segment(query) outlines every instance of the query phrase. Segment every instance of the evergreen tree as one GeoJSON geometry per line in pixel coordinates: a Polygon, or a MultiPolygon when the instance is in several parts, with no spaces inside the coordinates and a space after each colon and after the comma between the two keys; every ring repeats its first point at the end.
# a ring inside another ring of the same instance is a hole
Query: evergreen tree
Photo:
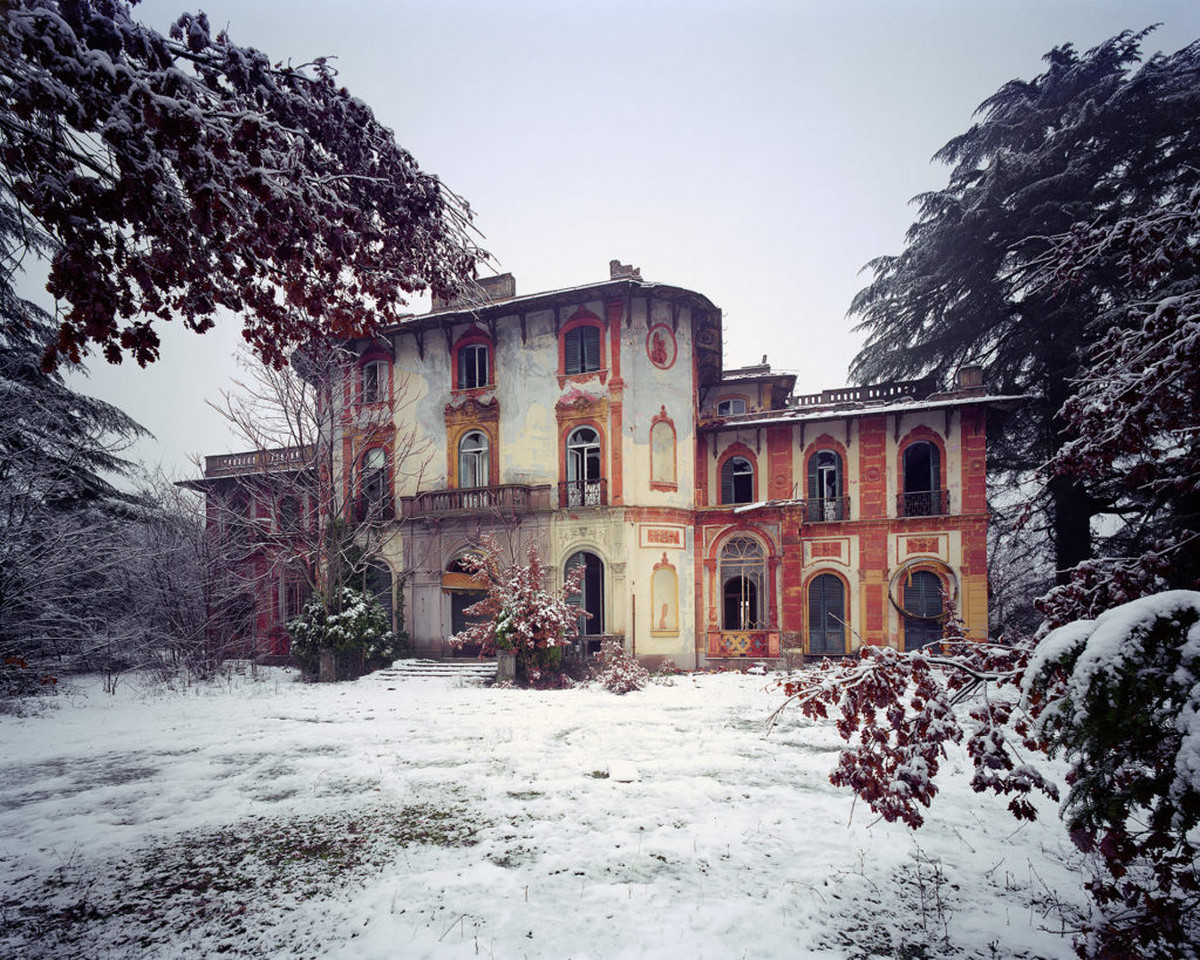
{"type": "MultiPolygon", "coordinates": [[[[41,370],[42,351],[53,326],[46,314],[13,293],[10,274],[0,273],[0,411],[0,555],[0,695],[23,691],[81,653],[104,646],[119,623],[124,578],[114,564],[114,545],[132,502],[111,481],[128,469],[119,452],[142,429],[117,408],[71,391],[59,375],[41,370]]],[[[0,254],[13,263],[13,236],[0,230],[0,254]]]]}
{"type": "MultiPolygon", "coordinates": [[[[873,281],[856,295],[850,309],[868,338],[851,371],[861,381],[935,374],[946,377],[962,364],[979,362],[996,388],[1029,396],[1021,411],[997,439],[993,469],[1025,478],[1058,451],[1068,437],[1063,407],[1085,362],[1087,347],[1120,317],[1113,311],[1132,297],[1118,255],[1098,255],[1076,265],[1068,284],[1046,284],[1044,272],[1056,238],[1080,223],[1101,227],[1154,211],[1190,191],[1200,169],[1200,43],[1141,62],[1141,46],[1151,30],[1120,34],[1080,56],[1069,44],[1047,54],[1047,70],[1030,81],[1011,80],[980,106],[976,125],[944,146],[933,158],[952,166],[947,188],[916,197],[919,213],[900,254],[872,260],[873,281]]],[[[1071,473],[1058,473],[1049,481],[1044,499],[1059,578],[1091,555],[1091,519],[1119,505],[1115,491],[1071,473]]]]}

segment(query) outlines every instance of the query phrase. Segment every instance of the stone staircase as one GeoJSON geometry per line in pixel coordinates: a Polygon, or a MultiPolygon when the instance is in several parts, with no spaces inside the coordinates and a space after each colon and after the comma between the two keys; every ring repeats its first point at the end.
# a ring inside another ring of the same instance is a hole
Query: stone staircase
{"type": "Polygon", "coordinates": [[[376,671],[370,675],[372,679],[388,682],[395,681],[430,680],[456,680],[462,683],[482,683],[496,677],[496,662],[492,660],[465,659],[458,660],[402,659],[394,662],[391,667],[376,671]]]}

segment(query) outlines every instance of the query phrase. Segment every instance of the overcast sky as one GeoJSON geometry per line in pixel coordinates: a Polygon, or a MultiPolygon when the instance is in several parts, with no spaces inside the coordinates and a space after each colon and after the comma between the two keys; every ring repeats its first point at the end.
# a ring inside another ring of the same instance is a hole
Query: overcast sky
{"type": "MultiPolygon", "coordinates": [[[[936,149],[967,128],[979,103],[1009,79],[1034,77],[1050,47],[1069,41],[1084,50],[1120,31],[1162,22],[1144,49],[1173,51],[1200,36],[1200,4],[1193,0],[945,0],[853,2],[849,0],[666,0],[634,2],[482,2],[478,0],[214,0],[204,5],[214,29],[227,27],[233,40],[295,63],[332,55],[344,84],[368,104],[419,162],[469,201],[499,270],[514,273],[519,294],[603,280],[613,257],[640,267],[644,278],[699,290],[724,311],[726,366],[758,362],[765,353],[774,368],[796,373],[802,393],[842,385],[860,341],[846,315],[852,296],[868,279],[858,271],[873,257],[900,251],[916,193],[944,186],[947,170],[929,161],[936,149]]],[[[94,361],[82,389],[118,404],[157,435],[136,453],[178,475],[191,473],[186,456],[243,448],[205,403],[229,385],[241,323],[233,319],[204,335],[164,331],[163,360],[146,370],[94,361]]],[[[134,13],[162,31],[184,7],[180,0],[147,0],[134,13]]]]}

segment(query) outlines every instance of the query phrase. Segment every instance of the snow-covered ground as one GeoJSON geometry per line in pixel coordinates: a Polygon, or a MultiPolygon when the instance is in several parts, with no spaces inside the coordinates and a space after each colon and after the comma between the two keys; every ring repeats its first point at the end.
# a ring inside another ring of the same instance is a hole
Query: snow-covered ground
{"type": "Polygon", "coordinates": [[[123,683],[113,697],[86,683],[37,716],[0,718],[0,956],[89,958],[238,956],[539,958],[1070,957],[1056,905],[1082,903],[1081,881],[1052,805],[1036,824],[1016,824],[998,799],[971,794],[964,758],[953,755],[942,778],[943,793],[920,832],[882,822],[827,781],[840,742],[831,727],[789,715],[765,738],[765,720],[781,699],[764,676],[687,675],[620,698],[594,686],[556,693],[484,688],[453,679],[410,680],[376,676],[342,685],[300,685],[284,670],[168,693],[123,683]]]}

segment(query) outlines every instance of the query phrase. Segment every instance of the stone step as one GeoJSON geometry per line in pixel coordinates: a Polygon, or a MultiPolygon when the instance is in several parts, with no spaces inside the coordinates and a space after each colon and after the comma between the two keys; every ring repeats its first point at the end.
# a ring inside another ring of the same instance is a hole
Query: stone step
{"type": "Polygon", "coordinates": [[[433,679],[456,678],[474,681],[490,679],[496,675],[496,665],[494,661],[471,660],[467,661],[438,661],[426,659],[398,660],[392,666],[375,672],[372,676],[380,680],[413,679],[433,679]]]}

